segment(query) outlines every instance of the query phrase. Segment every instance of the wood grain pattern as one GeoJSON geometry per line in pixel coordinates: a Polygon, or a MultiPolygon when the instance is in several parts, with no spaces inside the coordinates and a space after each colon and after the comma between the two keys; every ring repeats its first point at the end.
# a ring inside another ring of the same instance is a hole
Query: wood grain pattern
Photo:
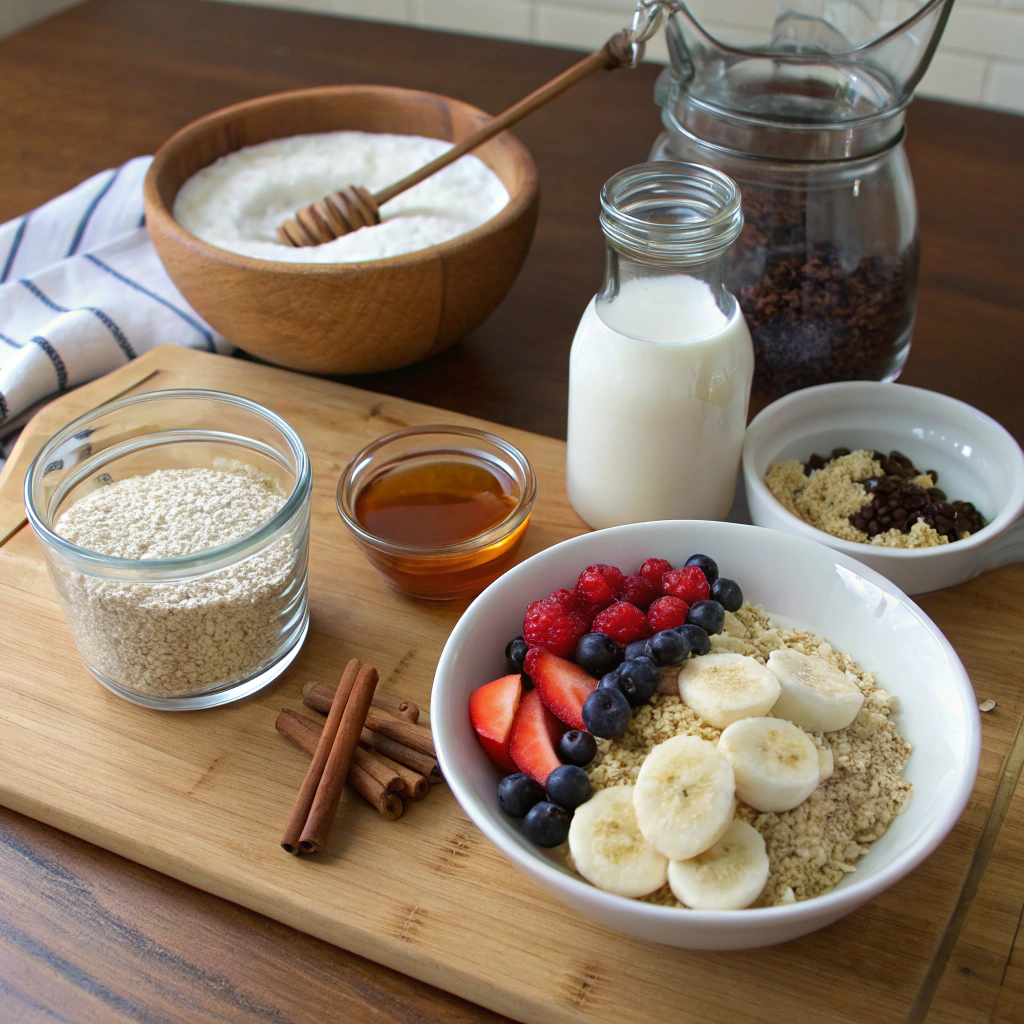
{"type": "MultiPolygon", "coordinates": [[[[190,0],[92,0],[0,43],[0,220],[15,217],[105,168],[155,149],[182,125],[214,109],[282,89],[371,81],[456,96],[493,113],[564,68],[574,55],[563,50],[276,10],[190,0]]],[[[497,1020],[492,1014],[0,808],[0,933],[18,935],[18,953],[4,937],[0,962],[0,1005],[20,1023],[58,1019],[93,1024],[116,1020],[113,999],[132,1007],[133,1018],[191,1022],[263,1019],[302,1022],[335,1018],[429,1022],[497,1020]],[[122,915],[97,913],[93,893],[122,915]],[[94,996],[97,978],[105,988],[107,1002],[94,996]]],[[[651,97],[657,66],[588,80],[516,129],[540,168],[545,198],[532,250],[503,307],[465,341],[415,368],[361,379],[359,385],[558,437],[564,436],[568,349],[579,315],[602,276],[602,238],[596,222],[596,192],[611,174],[644,158],[661,125],[651,97]]],[[[1023,439],[1024,307],[1018,244],[1024,232],[1024,195],[1019,188],[1024,148],[1024,118],[919,99],[908,112],[908,148],[921,214],[922,259],[915,343],[902,381],[953,394],[986,410],[1023,439]]],[[[1024,947],[1009,955],[1021,904],[1013,894],[1024,852],[1024,811],[1020,792],[931,1014],[949,1005],[941,1024],[963,1018],[1012,1024],[1024,1019],[1024,947]]],[[[955,599],[937,609],[924,602],[960,652],[985,697],[984,662],[967,649],[977,626],[987,640],[984,618],[959,614],[955,599]]],[[[760,1002],[750,1011],[763,1020],[791,1021],[793,1008],[760,1002]]],[[[1002,570],[967,593],[999,595],[1010,570],[1002,570]]],[[[985,732],[1006,735],[997,717],[1019,710],[1004,706],[983,720],[985,732]]],[[[885,1002],[880,983],[864,983],[852,998],[885,1002]]],[[[908,937],[902,924],[889,936],[879,927],[880,950],[908,937]]],[[[990,782],[998,770],[987,753],[982,776],[990,782]]],[[[950,840],[969,847],[966,822],[950,840]]],[[[874,961],[868,957],[862,977],[872,979],[874,961]]],[[[1020,599],[1014,583],[1001,596],[1020,599]]]]}
{"type": "Polygon", "coordinates": [[[0,935],[0,1018],[7,1024],[320,1024],[344,1020],[375,1024],[442,1022],[446,1024],[496,1024],[507,1019],[155,872],[10,811],[5,811],[0,826],[0,895],[3,907],[0,935]]]}
{"type": "MultiPolygon", "coordinates": [[[[303,683],[356,656],[381,667],[381,693],[425,702],[437,655],[461,607],[436,607],[403,600],[373,575],[337,517],[332,494],[340,465],[374,432],[437,418],[435,410],[330,383],[194,351],[164,347],[107,378],[113,390],[129,372],[159,367],[147,388],[190,383],[233,390],[270,406],[293,424],[309,447],[314,473],[310,584],[311,630],[304,650],[277,684],[248,702],[192,715],[155,714],[112,697],[89,678],[71,645],[30,532],[22,529],[0,551],[0,598],[12,612],[13,628],[0,639],[0,689],[7,713],[0,725],[0,799],[8,806],[503,1013],[529,1021],[614,1021],[630,1011],[630,985],[642,984],[652,997],[646,1020],[728,1024],[774,985],[801,1008],[802,1021],[882,1022],[912,1003],[983,822],[1009,739],[1024,702],[1011,672],[1014,607],[1024,603],[1024,567],[1014,567],[931,599],[933,616],[963,624],[975,677],[1005,713],[985,720],[983,768],[973,801],[949,841],[913,876],[826,932],[774,949],[724,955],[673,950],[610,933],[543,897],[474,830],[443,786],[392,824],[346,792],[340,813],[343,822],[318,858],[298,862],[279,851],[276,840],[306,766],[273,730],[280,706],[301,707],[303,683]],[[851,998],[884,990],[887,1000],[873,1007],[851,998]],[[509,942],[525,923],[532,940],[509,942]]],[[[584,528],[566,503],[562,470],[565,446],[552,439],[496,428],[525,451],[539,475],[539,497],[524,555],[584,528]]],[[[45,436],[28,427],[13,458],[23,461],[45,436]]]]}

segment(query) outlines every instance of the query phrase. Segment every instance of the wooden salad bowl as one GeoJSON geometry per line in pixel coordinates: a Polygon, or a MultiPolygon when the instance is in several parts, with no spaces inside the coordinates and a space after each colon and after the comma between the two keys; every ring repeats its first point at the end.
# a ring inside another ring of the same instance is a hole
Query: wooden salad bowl
{"type": "Polygon", "coordinates": [[[474,151],[507,187],[511,201],[488,222],[445,243],[405,255],[351,264],[296,264],[250,258],[206,244],[177,224],[171,213],[178,190],[189,177],[222,156],[243,147],[286,136],[344,129],[418,135],[456,141],[481,126],[490,116],[477,108],[447,96],[393,87],[356,85],[314,88],[274,94],[215,111],[180,130],[158,149],[146,178],[144,192],[146,220],[155,248],[171,279],[199,314],[225,337],[245,351],[276,364],[308,373],[347,374],[386,371],[418,362],[450,346],[485,320],[506,295],[523,263],[532,240],[539,206],[538,174],[530,152],[506,131],[474,151]]]}

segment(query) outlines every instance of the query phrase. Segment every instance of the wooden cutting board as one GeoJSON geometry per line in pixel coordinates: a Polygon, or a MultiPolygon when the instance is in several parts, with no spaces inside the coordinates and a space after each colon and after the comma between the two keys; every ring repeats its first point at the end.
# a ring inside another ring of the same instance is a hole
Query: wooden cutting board
{"type": "MultiPolygon", "coordinates": [[[[1024,566],[1013,566],[922,602],[963,656],[980,699],[992,697],[999,707],[983,719],[984,748],[978,785],[965,816],[940,850],[912,876],[833,927],[781,947],[737,953],[695,953],[646,943],[601,928],[548,898],[512,868],[467,819],[445,787],[439,787],[396,822],[385,821],[347,792],[328,847],[320,856],[296,859],[282,852],[277,842],[308,761],[273,729],[281,707],[301,708],[301,685],[310,679],[335,679],[352,655],[379,666],[384,697],[408,697],[426,706],[436,660],[463,607],[411,602],[392,593],[367,565],[337,516],[333,494],[342,465],[367,441],[394,428],[441,420],[483,426],[521,446],[538,472],[539,498],[522,557],[586,529],[565,498],[562,442],[344,386],[237,360],[165,346],[49,405],[30,423],[0,477],[0,610],[0,803],[144,864],[522,1021],[610,1022],[629,1017],[656,1022],[885,1022],[904,1019],[924,978],[986,818],[1024,703],[1020,679],[1024,566]],[[20,488],[30,457],[56,428],[116,394],[183,386],[229,390],[265,404],[293,423],[311,452],[314,482],[310,577],[311,629],[303,651],[281,679],[250,701],[202,712],[166,714],[133,706],[102,689],[83,667],[50,586],[38,544],[24,522],[20,488]]],[[[969,917],[964,935],[995,964],[1009,956],[1024,894],[1016,876],[990,884],[991,906],[978,922],[969,917]]],[[[959,1021],[987,1020],[1001,980],[993,969],[958,1006],[959,1021]]]]}

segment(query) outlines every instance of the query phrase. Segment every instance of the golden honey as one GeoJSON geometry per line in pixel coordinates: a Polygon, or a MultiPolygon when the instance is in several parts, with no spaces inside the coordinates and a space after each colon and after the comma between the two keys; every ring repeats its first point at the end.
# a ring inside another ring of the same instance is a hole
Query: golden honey
{"type": "Polygon", "coordinates": [[[441,599],[475,595],[510,566],[528,525],[529,515],[513,522],[522,499],[521,484],[503,465],[472,448],[449,447],[403,454],[384,463],[361,485],[351,507],[357,524],[378,542],[365,552],[374,564],[398,589],[418,597],[441,599]],[[500,529],[507,520],[509,529],[500,529]]]}

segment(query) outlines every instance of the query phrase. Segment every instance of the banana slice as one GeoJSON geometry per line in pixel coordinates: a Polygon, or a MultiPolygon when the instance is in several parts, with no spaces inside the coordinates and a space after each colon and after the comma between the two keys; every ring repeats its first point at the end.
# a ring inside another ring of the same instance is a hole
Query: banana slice
{"type": "Polygon", "coordinates": [[[843,672],[826,661],[791,649],[784,649],[770,653],[767,667],[780,683],[781,695],[771,710],[773,717],[787,719],[808,732],[830,732],[846,728],[852,723],[861,709],[864,698],[862,692],[843,672]]]}
{"type": "Polygon", "coordinates": [[[639,829],[633,802],[633,785],[604,788],[575,810],[567,840],[576,871],[599,889],[627,897],[639,897],[655,891],[665,885],[669,860],[652,848],[639,829]]]}
{"type": "Polygon", "coordinates": [[[633,795],[637,823],[642,834],[656,851],[672,860],[681,860],[693,857],[712,846],[724,833],[733,817],[735,809],[735,782],[732,767],[712,743],[695,736],[684,735],[674,737],[656,746],[646,757],[639,771],[633,795]]]}
{"type": "Polygon", "coordinates": [[[712,653],[686,662],[679,672],[679,692],[684,702],[713,727],[722,729],[741,719],[767,715],[780,696],[780,685],[774,675],[753,658],[736,653],[712,653]]]}
{"type": "Polygon", "coordinates": [[[727,727],[719,739],[718,750],[733,767],[737,797],[758,811],[780,812],[792,809],[807,799],[819,784],[820,772],[818,749],[807,734],[794,724],[784,719],[761,717],[741,720],[727,727]]]}
{"type": "Polygon", "coordinates": [[[827,780],[834,772],[834,755],[830,747],[818,747],[817,751],[819,770],[819,785],[827,780]]]}
{"type": "Polygon", "coordinates": [[[747,908],[758,898],[769,876],[769,861],[764,840],[754,827],[739,819],[735,819],[720,840],[709,849],[692,859],[671,861],[668,870],[668,879],[673,895],[689,908],[700,910],[730,910],[747,908]]]}

